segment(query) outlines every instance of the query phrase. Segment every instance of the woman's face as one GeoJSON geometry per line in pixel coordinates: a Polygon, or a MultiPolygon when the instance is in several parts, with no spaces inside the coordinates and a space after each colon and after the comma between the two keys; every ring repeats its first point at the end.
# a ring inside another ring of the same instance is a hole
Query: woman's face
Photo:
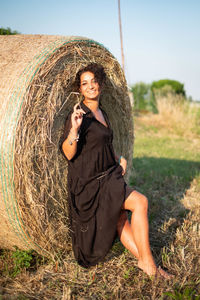
{"type": "Polygon", "coordinates": [[[83,95],[85,100],[96,100],[99,98],[100,92],[100,87],[96,79],[95,78],[94,74],[88,71],[83,73],[82,73],[80,77],[80,91],[82,95],[83,95]]]}

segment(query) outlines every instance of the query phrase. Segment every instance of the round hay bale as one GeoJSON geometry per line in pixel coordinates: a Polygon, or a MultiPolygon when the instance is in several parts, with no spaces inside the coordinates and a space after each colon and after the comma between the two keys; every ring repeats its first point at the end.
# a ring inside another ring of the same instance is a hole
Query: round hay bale
{"type": "Polygon", "coordinates": [[[71,37],[32,35],[17,35],[13,36],[0,36],[0,146],[0,164],[1,168],[0,189],[0,244],[1,248],[12,248],[16,246],[22,250],[33,249],[44,255],[54,255],[59,252],[65,252],[71,249],[69,236],[67,196],[67,162],[60,150],[61,143],[66,116],[81,96],[73,89],[75,76],[78,70],[92,61],[103,65],[107,74],[107,79],[104,90],[101,96],[101,104],[109,116],[114,133],[114,145],[116,153],[125,155],[131,167],[132,159],[133,133],[132,115],[125,77],[119,64],[110,52],[102,45],[90,39],[79,37],[71,37]]]}

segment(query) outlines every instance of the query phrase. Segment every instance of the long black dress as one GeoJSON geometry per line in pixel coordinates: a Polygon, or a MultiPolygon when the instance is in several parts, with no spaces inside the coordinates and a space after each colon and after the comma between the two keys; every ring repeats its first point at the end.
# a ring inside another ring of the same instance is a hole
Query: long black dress
{"type": "MultiPolygon", "coordinates": [[[[72,244],[75,257],[79,264],[85,267],[97,264],[107,253],[111,247],[116,236],[117,225],[122,205],[128,194],[126,187],[127,187],[122,175],[122,167],[116,161],[112,143],[113,137],[113,133],[107,115],[102,111],[105,119],[107,123],[107,127],[97,120],[89,108],[81,102],[80,106],[87,113],[83,116],[83,120],[79,132],[79,140],[77,146],[77,152],[73,159],[68,162],[68,180],[69,202],[69,215],[71,228],[72,244]]],[[[66,123],[64,135],[65,140],[71,128],[71,114],[69,114],[66,123]]]]}

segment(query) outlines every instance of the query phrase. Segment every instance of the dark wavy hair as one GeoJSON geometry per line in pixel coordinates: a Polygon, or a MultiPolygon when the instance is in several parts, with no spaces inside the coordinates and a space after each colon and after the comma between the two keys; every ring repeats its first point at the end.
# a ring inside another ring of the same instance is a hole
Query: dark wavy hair
{"type": "Polygon", "coordinates": [[[94,76],[98,83],[100,87],[100,89],[103,85],[106,79],[106,74],[103,67],[100,65],[96,63],[90,63],[90,64],[83,68],[78,71],[76,75],[75,81],[75,85],[78,91],[80,87],[80,78],[82,74],[86,72],[90,72],[94,74],[94,76]]]}

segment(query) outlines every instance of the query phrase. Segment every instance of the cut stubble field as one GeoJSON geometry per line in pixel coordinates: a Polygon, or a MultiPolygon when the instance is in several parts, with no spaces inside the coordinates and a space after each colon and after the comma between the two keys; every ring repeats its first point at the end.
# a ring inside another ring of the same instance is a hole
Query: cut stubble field
{"type": "Polygon", "coordinates": [[[199,256],[200,228],[199,224],[200,206],[200,139],[197,133],[182,130],[177,130],[178,126],[174,126],[172,121],[166,122],[158,115],[134,116],[135,136],[134,156],[130,184],[149,198],[150,243],[157,264],[162,266],[175,276],[172,280],[166,281],[161,278],[151,278],[138,269],[136,260],[122,245],[118,239],[103,262],[94,267],[87,270],[79,266],[75,261],[73,255],[54,262],[41,260],[39,256],[32,254],[36,263],[27,269],[23,268],[14,278],[12,274],[14,266],[11,252],[0,250],[0,299],[63,299],[178,299],[200,299],[200,266],[199,256]]]}

